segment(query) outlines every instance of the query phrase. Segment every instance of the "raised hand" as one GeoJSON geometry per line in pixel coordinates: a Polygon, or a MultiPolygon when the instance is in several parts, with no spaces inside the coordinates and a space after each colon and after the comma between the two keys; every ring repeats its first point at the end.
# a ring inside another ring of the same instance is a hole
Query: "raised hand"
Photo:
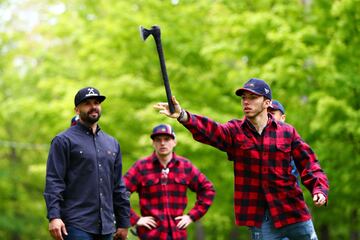
{"type": "Polygon", "coordinates": [[[173,114],[170,113],[169,107],[167,102],[160,102],[154,105],[153,107],[157,110],[159,110],[159,113],[162,114],[163,114],[171,118],[177,118],[180,116],[181,108],[179,103],[176,99],[174,95],[172,98],[172,100],[174,104],[175,110],[173,114]]]}

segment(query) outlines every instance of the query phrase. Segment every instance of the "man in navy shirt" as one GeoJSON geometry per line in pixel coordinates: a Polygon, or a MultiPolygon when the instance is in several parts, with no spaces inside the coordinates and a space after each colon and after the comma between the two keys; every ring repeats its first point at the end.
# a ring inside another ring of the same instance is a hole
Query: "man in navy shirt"
{"type": "Polygon", "coordinates": [[[47,217],[49,221],[49,232],[54,239],[63,240],[83,239],[88,240],[111,240],[115,231],[114,239],[126,239],[130,222],[130,210],[129,195],[126,190],[122,177],[122,161],[119,143],[112,137],[103,132],[97,123],[101,115],[101,103],[106,97],[101,95],[97,89],[91,87],[87,87],[79,90],[75,97],[75,111],[79,118],[77,124],[57,135],[52,141],[47,163],[46,182],[44,196],[47,208],[47,217]]]}

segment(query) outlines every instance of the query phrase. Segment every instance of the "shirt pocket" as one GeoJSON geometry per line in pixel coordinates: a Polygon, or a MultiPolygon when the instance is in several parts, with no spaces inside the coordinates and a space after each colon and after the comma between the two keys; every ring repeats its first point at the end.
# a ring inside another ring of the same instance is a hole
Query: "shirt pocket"
{"type": "Polygon", "coordinates": [[[100,154],[100,160],[101,158],[103,162],[109,165],[110,169],[115,165],[115,161],[118,154],[119,153],[110,149],[105,149],[99,148],[100,154]]]}
{"type": "Polygon", "coordinates": [[[291,174],[292,167],[291,169],[291,145],[289,144],[280,143],[276,143],[276,157],[275,161],[278,162],[275,164],[276,168],[275,168],[277,173],[282,175],[284,177],[289,177],[287,176],[291,174]]]}
{"type": "Polygon", "coordinates": [[[75,176],[76,175],[86,175],[94,171],[95,167],[94,165],[95,163],[93,159],[87,151],[80,149],[78,149],[71,152],[71,155],[69,169],[71,169],[75,176]]]}
{"type": "Polygon", "coordinates": [[[247,151],[253,148],[255,148],[255,146],[250,138],[246,138],[248,137],[244,134],[241,134],[239,133],[235,135],[233,139],[233,143],[229,151],[227,151],[228,159],[231,161],[235,161],[245,156],[247,151]]]}
{"type": "Polygon", "coordinates": [[[290,163],[291,155],[290,156],[291,150],[291,145],[289,144],[280,143],[276,143],[276,146],[278,157],[283,160],[284,159],[289,160],[289,164],[290,163]]]}
{"type": "Polygon", "coordinates": [[[189,184],[190,184],[189,181],[188,177],[187,177],[184,175],[178,175],[180,176],[175,176],[174,181],[174,182],[176,186],[176,191],[180,194],[178,195],[184,196],[186,195],[186,191],[189,184]]]}
{"type": "Polygon", "coordinates": [[[241,144],[240,143],[239,148],[243,151],[250,151],[254,149],[256,149],[256,145],[252,143],[248,142],[245,142],[241,144]]]}
{"type": "Polygon", "coordinates": [[[176,176],[175,179],[174,178],[176,184],[184,185],[188,185],[189,181],[187,180],[185,176],[176,176]]]}
{"type": "Polygon", "coordinates": [[[143,178],[142,182],[141,183],[141,190],[139,193],[141,196],[147,199],[153,198],[154,197],[158,197],[159,193],[161,193],[161,189],[160,176],[159,174],[159,177],[151,177],[153,178],[147,177],[143,178]]]}
{"type": "Polygon", "coordinates": [[[234,153],[234,160],[238,160],[241,159],[241,161],[238,161],[237,164],[244,165],[248,165],[259,164],[255,161],[259,161],[259,160],[261,157],[256,145],[252,142],[242,142],[238,147],[234,153]]]}

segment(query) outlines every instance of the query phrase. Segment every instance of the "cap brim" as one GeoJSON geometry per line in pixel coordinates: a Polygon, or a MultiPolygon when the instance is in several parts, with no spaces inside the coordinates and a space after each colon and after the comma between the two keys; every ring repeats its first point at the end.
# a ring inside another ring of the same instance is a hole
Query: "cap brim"
{"type": "Polygon", "coordinates": [[[275,111],[277,110],[282,111],[280,109],[275,107],[269,106],[268,109],[275,111]]]}
{"type": "Polygon", "coordinates": [[[272,111],[279,111],[282,113],[280,114],[285,114],[282,109],[281,109],[277,107],[269,106],[268,109],[270,109],[272,111]]]}
{"type": "Polygon", "coordinates": [[[250,92],[257,95],[262,96],[262,95],[252,90],[245,88],[241,88],[237,90],[236,90],[235,94],[238,96],[242,96],[244,91],[250,92]]]}
{"type": "Polygon", "coordinates": [[[100,103],[104,101],[106,98],[105,96],[101,95],[97,96],[89,96],[82,99],[76,106],[77,106],[87,99],[95,98],[99,100],[100,103]]]}
{"type": "Polygon", "coordinates": [[[107,97],[101,95],[97,97],[101,103],[102,102],[106,99],[106,98],[107,97]]]}
{"type": "Polygon", "coordinates": [[[169,136],[174,139],[175,139],[174,135],[167,133],[154,133],[153,135],[152,133],[150,137],[153,139],[154,139],[154,137],[162,135],[169,136]]]}

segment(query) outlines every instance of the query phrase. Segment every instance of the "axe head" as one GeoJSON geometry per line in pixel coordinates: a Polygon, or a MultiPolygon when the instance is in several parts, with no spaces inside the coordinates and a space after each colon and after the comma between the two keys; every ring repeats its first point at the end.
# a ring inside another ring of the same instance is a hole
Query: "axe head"
{"type": "Polygon", "coordinates": [[[145,41],[148,37],[149,35],[153,35],[153,36],[155,39],[160,37],[160,27],[156,26],[152,26],[152,28],[151,29],[147,29],[142,26],[139,27],[140,37],[145,41]]]}

